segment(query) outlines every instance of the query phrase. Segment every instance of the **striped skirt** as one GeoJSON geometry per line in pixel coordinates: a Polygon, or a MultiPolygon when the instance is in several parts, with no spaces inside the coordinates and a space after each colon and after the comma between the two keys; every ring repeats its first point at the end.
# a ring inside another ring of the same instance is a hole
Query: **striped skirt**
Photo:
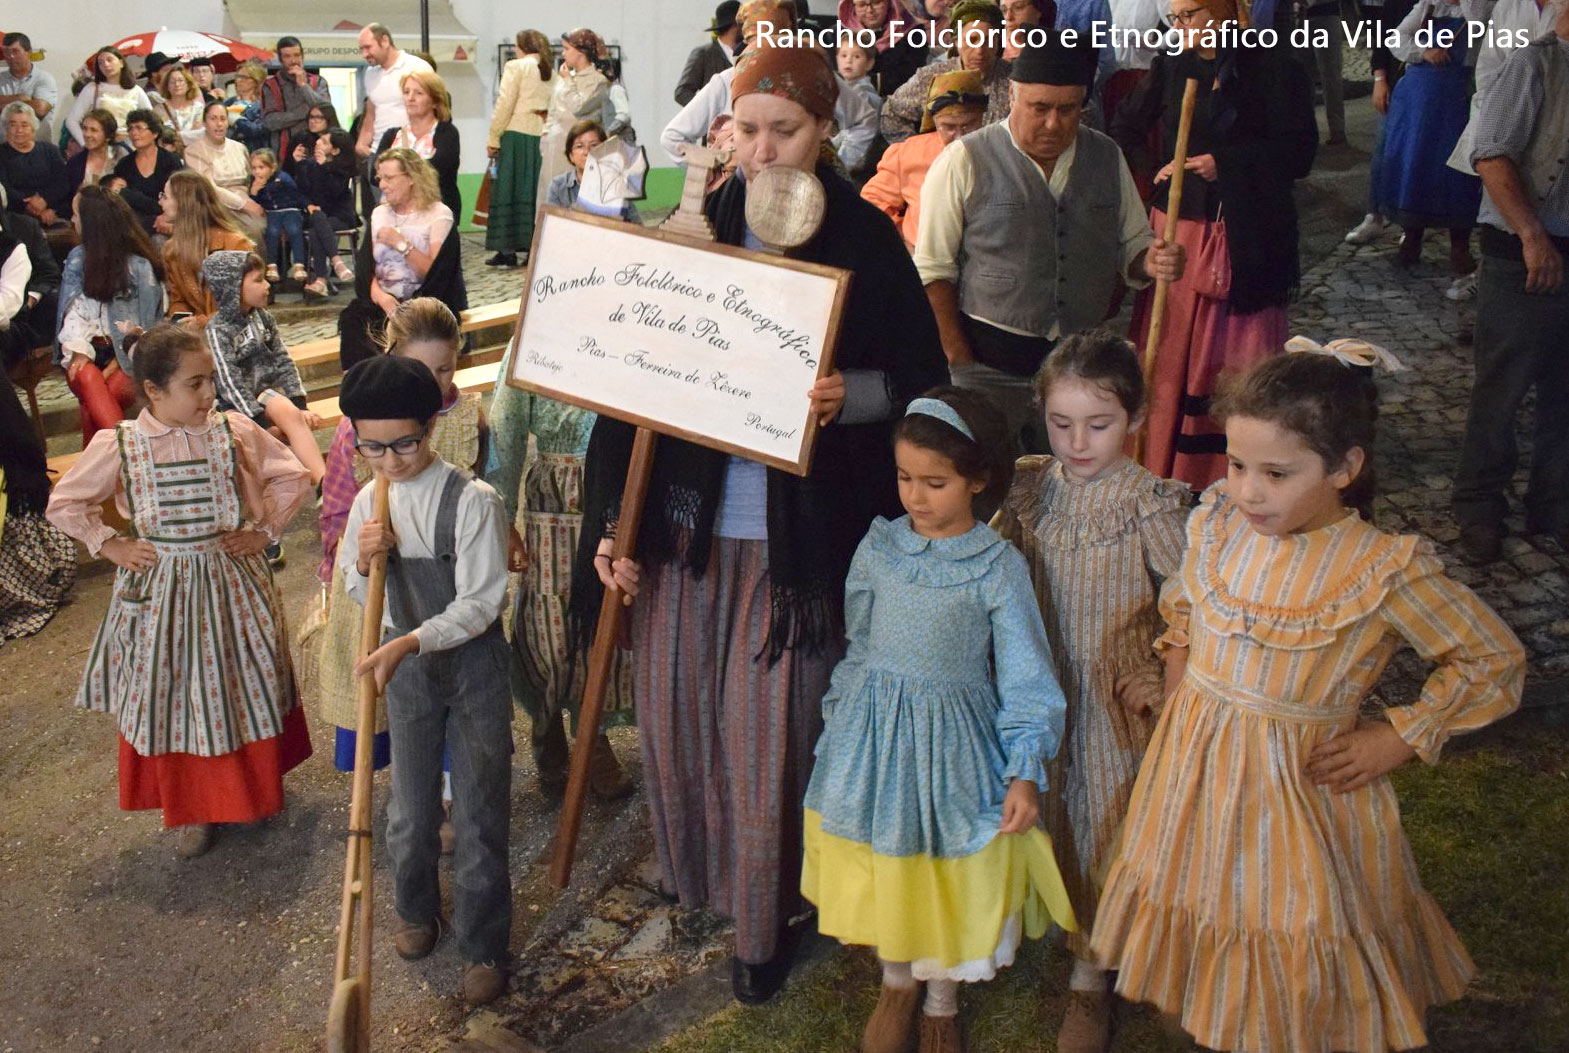
{"type": "MultiPolygon", "coordinates": [[[[540,453],[527,465],[522,488],[523,539],[531,560],[517,591],[512,644],[527,688],[520,701],[531,717],[567,711],[575,722],[586,678],[586,653],[579,653],[575,662],[568,662],[571,651],[567,622],[573,563],[582,527],[581,503],[583,458],[580,454],[540,453]]],[[[615,657],[600,726],[619,726],[633,723],[633,693],[629,657],[621,651],[615,657]]]]}
{"type": "Polygon", "coordinates": [[[179,543],[154,542],[158,561],[147,571],[118,570],[106,616],[92,644],[76,702],[80,707],[116,715],[123,738],[143,757],[178,752],[213,758],[282,733],[284,716],[298,705],[281,603],[271,572],[263,556],[231,557],[221,550],[218,539],[179,543]]]}
{"type": "Polygon", "coordinates": [[[1134,787],[1118,857],[1112,865],[1095,920],[1091,947],[1103,967],[1118,971],[1117,993],[1180,1016],[1181,1026],[1206,1048],[1255,1053],[1375,1053],[1426,1046],[1425,1009],[1461,997],[1475,969],[1464,947],[1421,882],[1400,825],[1399,806],[1387,777],[1344,795],[1310,783],[1302,770],[1312,749],[1334,731],[1334,726],[1278,718],[1248,709],[1198,684],[1191,669],[1160,719],[1134,787]]]}
{"type": "Polygon", "coordinates": [[[779,929],[799,909],[804,797],[821,720],[821,700],[841,650],[808,655],[790,649],[771,667],[763,657],[770,624],[770,593],[766,542],[719,539],[702,578],[679,566],[645,567],[639,599],[632,609],[633,680],[651,828],[664,877],[686,907],[706,906],[735,920],[737,958],[759,964],[774,956],[779,929]]]}

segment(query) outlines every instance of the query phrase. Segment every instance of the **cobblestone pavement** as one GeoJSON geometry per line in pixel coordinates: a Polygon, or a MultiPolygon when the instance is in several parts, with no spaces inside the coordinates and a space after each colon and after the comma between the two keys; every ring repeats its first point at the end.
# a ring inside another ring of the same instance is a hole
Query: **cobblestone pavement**
{"type": "MultiPolygon", "coordinates": [[[[1452,474],[1458,461],[1473,370],[1469,347],[1460,342],[1475,303],[1453,304],[1442,295],[1451,280],[1442,262],[1447,259],[1447,233],[1433,233],[1426,243],[1426,261],[1407,274],[1394,266],[1395,235],[1361,248],[1342,245],[1304,274],[1301,296],[1293,311],[1293,331],[1324,342],[1337,337],[1358,336],[1393,351],[1410,371],[1378,376],[1381,415],[1376,466],[1378,474],[1377,523],[1386,530],[1421,533],[1434,542],[1453,577],[1474,588],[1519,633],[1530,654],[1530,698],[1546,702],[1569,695],[1569,555],[1546,535],[1521,536],[1522,518],[1517,505],[1507,524],[1515,534],[1505,541],[1505,559],[1484,569],[1464,565],[1455,546],[1459,532],[1449,512],[1452,474]]],[[[1420,667],[1408,651],[1392,670],[1408,683],[1420,667]]],[[[1528,464],[1530,406],[1520,418],[1522,465],[1528,464]]],[[[1524,469],[1516,478],[1516,491],[1524,491],[1524,469]]]]}

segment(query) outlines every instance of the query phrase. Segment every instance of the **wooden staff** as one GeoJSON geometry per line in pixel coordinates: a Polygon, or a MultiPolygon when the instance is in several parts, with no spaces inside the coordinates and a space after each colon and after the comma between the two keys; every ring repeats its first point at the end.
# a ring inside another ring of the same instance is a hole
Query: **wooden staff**
{"type": "MultiPolygon", "coordinates": [[[[550,877],[555,888],[565,888],[570,880],[589,777],[591,759],[599,728],[604,699],[608,688],[623,615],[629,600],[621,591],[606,588],[602,599],[595,635],[589,656],[586,685],[578,717],[569,777],[556,834],[550,877]]],[[[634,554],[658,436],[652,430],[640,427],[636,431],[610,559],[612,564],[634,554]]]]}
{"type": "MultiPolygon", "coordinates": [[[[369,1053],[372,928],[372,877],[371,824],[376,717],[380,693],[372,674],[359,677],[355,759],[344,879],[334,973],[334,987],[329,1011],[327,1043],[328,1053],[369,1053]],[[356,926],[358,931],[358,969],[354,978],[349,976],[356,926]]],[[[361,627],[359,658],[369,654],[379,647],[382,625],[387,556],[384,551],[372,557],[361,627]]],[[[380,475],[375,480],[373,514],[386,530],[390,525],[388,480],[380,475]]]]}
{"type": "MultiPolygon", "coordinates": [[[[1190,134],[1198,86],[1197,78],[1188,78],[1181,103],[1178,130],[1169,185],[1163,240],[1167,245],[1175,243],[1177,237],[1190,134]]],[[[1169,283],[1164,279],[1157,279],[1151,303],[1148,334],[1143,359],[1143,379],[1146,392],[1153,392],[1159,345],[1163,335],[1166,301],[1169,283]]],[[[1145,424],[1136,435],[1134,461],[1142,463],[1147,440],[1149,423],[1147,418],[1145,424]]]]}

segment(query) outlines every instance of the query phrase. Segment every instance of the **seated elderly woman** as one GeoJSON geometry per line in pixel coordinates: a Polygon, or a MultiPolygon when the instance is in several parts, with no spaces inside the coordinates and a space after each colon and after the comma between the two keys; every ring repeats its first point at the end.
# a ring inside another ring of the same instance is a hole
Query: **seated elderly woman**
{"type": "Polygon", "coordinates": [[[46,228],[70,222],[70,190],[64,158],[57,146],[37,139],[39,118],[27,103],[13,102],[0,111],[0,122],[4,125],[5,141],[0,147],[0,183],[5,187],[10,209],[30,215],[46,228]]]}
{"type": "Polygon", "coordinates": [[[339,315],[340,360],[344,370],[378,352],[378,339],[400,303],[419,296],[437,297],[456,314],[468,306],[453,212],[442,201],[435,169],[411,149],[394,148],[378,155],[374,172],[384,198],[371,215],[370,237],[362,241],[355,269],[356,298],[339,315]]]}
{"type": "Polygon", "coordinates": [[[116,165],[112,186],[131,207],[146,232],[167,235],[173,231],[162,217],[161,194],[170,176],[184,166],[179,157],[160,147],[159,140],[165,126],[152,110],[137,109],[127,116],[127,135],[132,151],[116,165]]]}

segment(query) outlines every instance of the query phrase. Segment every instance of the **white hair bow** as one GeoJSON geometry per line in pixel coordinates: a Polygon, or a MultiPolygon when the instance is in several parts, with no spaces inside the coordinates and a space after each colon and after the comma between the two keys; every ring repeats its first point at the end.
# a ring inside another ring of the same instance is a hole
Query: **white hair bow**
{"type": "Polygon", "coordinates": [[[1407,367],[1392,353],[1384,348],[1356,338],[1342,338],[1333,340],[1324,346],[1306,337],[1298,335],[1290,338],[1285,345],[1286,352],[1321,354],[1336,358],[1346,365],[1369,368],[1379,366],[1390,372],[1406,371],[1407,367]]]}

